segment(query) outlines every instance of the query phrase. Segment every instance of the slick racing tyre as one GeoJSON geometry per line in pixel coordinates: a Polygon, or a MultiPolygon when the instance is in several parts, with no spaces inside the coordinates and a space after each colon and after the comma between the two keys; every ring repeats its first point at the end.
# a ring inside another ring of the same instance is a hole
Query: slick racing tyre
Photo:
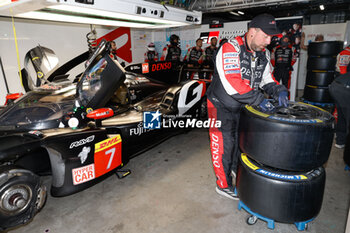
{"type": "Polygon", "coordinates": [[[334,79],[334,72],[325,72],[327,71],[321,72],[317,72],[309,71],[307,72],[306,81],[306,85],[328,87],[334,79]]]}
{"type": "Polygon", "coordinates": [[[248,106],[244,106],[241,112],[239,126],[239,144],[241,151],[247,154],[255,160],[265,165],[280,169],[295,171],[307,171],[320,166],[325,163],[328,159],[332,145],[333,137],[333,127],[334,117],[329,113],[321,109],[314,106],[302,103],[290,102],[289,108],[279,108],[273,113],[262,113],[258,107],[248,106]]]}
{"type": "Polygon", "coordinates": [[[320,103],[332,103],[333,101],[329,91],[329,88],[327,87],[320,87],[316,86],[306,85],[304,89],[304,93],[303,98],[308,101],[320,103]]]}
{"type": "Polygon", "coordinates": [[[311,42],[308,47],[308,56],[334,56],[338,54],[342,49],[343,47],[343,42],[341,41],[329,41],[325,42],[311,42]]]}
{"type": "Polygon", "coordinates": [[[237,181],[236,187],[240,200],[251,210],[256,213],[279,222],[288,223],[302,222],[314,218],[318,214],[321,208],[325,184],[325,171],[322,166],[307,172],[294,172],[280,171],[262,166],[244,154],[240,155],[240,162],[238,166],[237,181]]]}
{"type": "Polygon", "coordinates": [[[11,167],[12,168],[4,166],[0,168],[0,179],[2,183],[0,187],[0,230],[3,230],[23,224],[31,220],[34,216],[44,205],[46,201],[46,187],[41,185],[40,184],[40,180],[38,176],[27,170],[11,167]]]}
{"type": "Polygon", "coordinates": [[[310,56],[307,61],[307,69],[312,71],[325,70],[334,71],[335,69],[336,61],[336,57],[312,57],[310,56]]]}

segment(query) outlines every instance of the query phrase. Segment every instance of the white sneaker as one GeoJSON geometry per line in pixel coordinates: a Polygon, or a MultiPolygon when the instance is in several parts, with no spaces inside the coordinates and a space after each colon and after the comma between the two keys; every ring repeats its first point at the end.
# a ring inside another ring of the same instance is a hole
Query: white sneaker
{"type": "Polygon", "coordinates": [[[339,149],[341,149],[345,148],[345,144],[335,144],[335,147],[339,149]]]}
{"type": "Polygon", "coordinates": [[[238,194],[233,190],[235,189],[230,187],[228,188],[221,188],[217,186],[216,188],[216,192],[221,195],[225,197],[229,198],[233,200],[239,200],[238,194]]]}

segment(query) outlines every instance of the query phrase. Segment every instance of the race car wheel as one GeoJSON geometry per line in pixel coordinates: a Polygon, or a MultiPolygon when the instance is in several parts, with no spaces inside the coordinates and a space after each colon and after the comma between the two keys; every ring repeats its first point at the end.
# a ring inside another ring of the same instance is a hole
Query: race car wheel
{"type": "Polygon", "coordinates": [[[329,41],[325,42],[311,42],[308,47],[308,56],[329,56],[336,55],[342,50],[343,46],[343,42],[339,41],[329,41]]]}
{"type": "Polygon", "coordinates": [[[312,102],[323,103],[332,103],[333,101],[329,91],[329,88],[327,87],[322,87],[306,85],[304,89],[304,93],[303,97],[304,99],[312,102]]]}
{"type": "Polygon", "coordinates": [[[309,57],[307,61],[307,69],[310,70],[325,70],[334,71],[335,69],[336,61],[336,57],[309,57]]]}
{"type": "Polygon", "coordinates": [[[306,81],[306,85],[316,86],[327,87],[334,79],[334,72],[315,72],[309,71],[307,72],[306,81]]]}
{"type": "Polygon", "coordinates": [[[0,167],[0,178],[3,182],[0,188],[0,229],[4,230],[27,222],[34,217],[35,214],[44,206],[46,199],[46,187],[41,185],[40,184],[40,180],[38,176],[27,170],[16,168],[12,168],[0,167]]]}
{"type": "Polygon", "coordinates": [[[311,105],[302,103],[290,102],[289,108],[279,108],[273,113],[264,113],[260,111],[259,107],[248,106],[244,106],[241,112],[239,127],[239,145],[242,152],[246,153],[255,160],[261,163],[275,168],[293,171],[307,171],[320,166],[324,164],[328,159],[332,145],[333,137],[333,127],[334,117],[329,113],[324,110],[311,105]]]}
{"type": "MultiPolygon", "coordinates": [[[[253,212],[265,217],[272,219],[279,222],[290,223],[300,222],[309,220],[317,216],[321,208],[325,184],[325,171],[322,166],[307,172],[298,172],[282,171],[261,165],[248,157],[245,153],[240,155],[240,162],[238,166],[237,181],[237,191],[241,201],[253,212]]],[[[248,224],[254,224],[254,219],[248,219],[248,224]]]]}

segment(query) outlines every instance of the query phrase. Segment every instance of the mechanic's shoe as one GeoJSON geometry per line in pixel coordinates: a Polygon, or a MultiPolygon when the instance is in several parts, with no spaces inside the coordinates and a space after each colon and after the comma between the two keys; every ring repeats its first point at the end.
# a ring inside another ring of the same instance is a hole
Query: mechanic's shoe
{"type": "Polygon", "coordinates": [[[335,147],[339,149],[341,149],[345,148],[345,144],[335,144],[335,147]]]}
{"type": "Polygon", "coordinates": [[[239,200],[238,194],[235,192],[234,188],[230,187],[226,188],[221,188],[217,186],[216,188],[216,192],[221,195],[228,198],[235,200],[239,200]]]}

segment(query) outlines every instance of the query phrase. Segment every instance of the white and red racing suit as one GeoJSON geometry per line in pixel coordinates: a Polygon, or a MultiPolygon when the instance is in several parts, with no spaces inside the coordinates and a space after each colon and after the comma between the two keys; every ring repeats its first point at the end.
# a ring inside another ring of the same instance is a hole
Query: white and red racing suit
{"type": "Polygon", "coordinates": [[[144,62],[154,62],[158,61],[158,53],[155,51],[147,51],[144,55],[144,62]]]}
{"type": "Polygon", "coordinates": [[[217,185],[222,188],[232,187],[232,182],[231,171],[237,172],[237,164],[239,152],[238,143],[238,129],[240,110],[243,104],[258,105],[264,100],[264,94],[258,89],[261,88],[271,96],[278,99],[278,95],[280,91],[286,91],[285,87],[279,84],[274,79],[270,69],[270,58],[268,50],[253,53],[248,47],[245,41],[245,37],[238,37],[223,44],[218,50],[215,59],[215,67],[212,82],[207,91],[208,105],[208,117],[213,119],[221,121],[221,128],[210,128],[209,130],[212,161],[217,180],[217,185]]]}
{"type": "Polygon", "coordinates": [[[344,74],[347,73],[347,66],[349,65],[350,61],[350,46],[348,46],[342,51],[338,54],[337,58],[336,71],[340,73],[340,74],[344,74]]]}

